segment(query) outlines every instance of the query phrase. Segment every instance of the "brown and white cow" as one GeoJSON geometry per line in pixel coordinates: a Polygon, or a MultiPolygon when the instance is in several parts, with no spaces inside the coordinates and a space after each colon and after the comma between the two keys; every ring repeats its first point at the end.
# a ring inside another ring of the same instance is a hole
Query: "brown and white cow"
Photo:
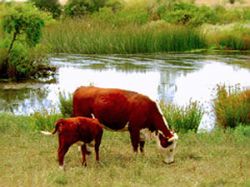
{"type": "Polygon", "coordinates": [[[99,145],[100,147],[103,131],[103,126],[99,122],[97,119],[95,119],[84,117],[73,117],[75,118],[71,118],[59,119],[55,124],[55,128],[53,132],[52,133],[45,131],[41,131],[42,133],[46,135],[50,135],[54,134],[58,132],[59,145],[58,150],[58,159],[60,168],[64,169],[63,168],[64,161],[64,157],[71,145],[79,141],[83,142],[82,147],[81,145],[82,157],[82,164],[86,166],[86,154],[89,154],[89,152],[86,145],[87,144],[91,143],[93,141],[95,142],[94,147],[95,147],[96,161],[99,161],[99,145]]]}
{"type": "Polygon", "coordinates": [[[129,131],[132,145],[135,152],[137,152],[139,145],[141,152],[143,152],[144,140],[142,136],[140,139],[140,132],[144,129],[148,129],[152,132],[157,132],[159,145],[164,151],[167,155],[164,161],[167,163],[172,163],[174,160],[174,151],[176,146],[176,142],[178,138],[177,134],[172,132],[169,128],[167,123],[165,119],[162,114],[160,109],[156,102],[152,101],[149,97],[135,92],[120,89],[104,88],[100,88],[92,86],[88,86],[86,87],[82,86],[75,91],[73,95],[73,116],[79,116],[94,117],[98,119],[103,125],[109,129],[115,130],[119,130],[123,129],[127,126],[129,131]]]}

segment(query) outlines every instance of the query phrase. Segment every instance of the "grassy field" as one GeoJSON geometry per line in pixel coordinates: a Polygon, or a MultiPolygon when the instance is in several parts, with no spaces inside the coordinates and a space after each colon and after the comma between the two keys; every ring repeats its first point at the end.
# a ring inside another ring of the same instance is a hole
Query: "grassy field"
{"type": "Polygon", "coordinates": [[[152,140],[147,142],[145,148],[145,155],[140,154],[136,155],[132,153],[129,137],[128,133],[117,133],[105,131],[102,143],[100,149],[100,156],[101,162],[97,165],[94,160],[94,154],[90,155],[87,159],[88,166],[85,168],[81,166],[81,157],[75,145],[71,148],[65,158],[66,166],[66,171],[59,171],[56,153],[57,149],[57,136],[47,137],[34,130],[35,120],[33,117],[14,116],[5,114],[0,114],[1,119],[0,124],[0,144],[1,148],[0,157],[0,186],[8,187],[21,186],[250,186],[250,151],[249,147],[250,139],[250,128],[243,129],[239,128],[233,131],[222,132],[218,131],[207,133],[194,134],[194,133],[179,134],[179,140],[174,164],[167,165],[162,162],[162,157],[156,150],[155,142],[152,140]]]}

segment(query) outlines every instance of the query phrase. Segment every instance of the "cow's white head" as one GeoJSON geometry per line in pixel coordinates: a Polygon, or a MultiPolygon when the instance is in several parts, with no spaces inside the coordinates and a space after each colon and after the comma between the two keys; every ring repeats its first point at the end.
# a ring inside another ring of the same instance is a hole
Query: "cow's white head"
{"type": "Polygon", "coordinates": [[[173,163],[174,161],[175,150],[178,138],[178,135],[175,133],[172,134],[174,135],[170,138],[166,138],[161,132],[158,135],[157,139],[157,143],[159,150],[160,148],[161,154],[165,156],[164,162],[168,164],[173,163]]]}

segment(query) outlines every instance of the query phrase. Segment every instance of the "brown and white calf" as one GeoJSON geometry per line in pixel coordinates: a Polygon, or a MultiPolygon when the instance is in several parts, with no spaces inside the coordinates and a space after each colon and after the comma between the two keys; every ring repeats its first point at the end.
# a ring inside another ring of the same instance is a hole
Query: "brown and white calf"
{"type": "Polygon", "coordinates": [[[53,132],[52,133],[45,131],[41,131],[42,133],[46,135],[50,135],[54,134],[58,132],[59,143],[58,152],[58,159],[60,168],[63,169],[64,161],[64,157],[71,145],[79,141],[84,142],[81,146],[82,158],[82,164],[86,166],[87,165],[86,160],[86,154],[90,154],[89,153],[86,146],[93,141],[94,141],[95,153],[96,157],[96,161],[99,161],[99,145],[100,147],[103,132],[103,128],[102,123],[101,125],[97,119],[96,119],[84,117],[75,117],[71,118],[59,119],[55,124],[55,128],[53,132]]]}

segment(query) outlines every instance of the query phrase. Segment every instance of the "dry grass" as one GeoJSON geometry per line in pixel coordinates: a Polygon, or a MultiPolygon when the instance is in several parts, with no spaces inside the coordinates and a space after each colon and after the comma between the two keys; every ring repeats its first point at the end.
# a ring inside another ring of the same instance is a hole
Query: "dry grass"
{"type": "Polygon", "coordinates": [[[76,147],[72,147],[66,157],[66,172],[59,170],[56,158],[57,141],[57,137],[46,137],[37,132],[25,128],[25,126],[33,126],[34,120],[29,117],[15,117],[1,114],[0,127],[0,144],[1,148],[0,157],[0,186],[10,187],[17,186],[250,186],[250,151],[249,147],[250,139],[250,132],[247,136],[234,132],[228,132],[224,133],[219,131],[209,134],[194,134],[192,133],[181,135],[177,148],[176,161],[173,165],[165,165],[162,161],[161,157],[156,150],[154,141],[147,142],[145,148],[145,155],[136,155],[132,153],[128,134],[109,132],[105,131],[102,143],[100,149],[101,164],[95,164],[94,153],[87,158],[88,166],[85,168],[80,165],[80,155],[76,147]]]}

